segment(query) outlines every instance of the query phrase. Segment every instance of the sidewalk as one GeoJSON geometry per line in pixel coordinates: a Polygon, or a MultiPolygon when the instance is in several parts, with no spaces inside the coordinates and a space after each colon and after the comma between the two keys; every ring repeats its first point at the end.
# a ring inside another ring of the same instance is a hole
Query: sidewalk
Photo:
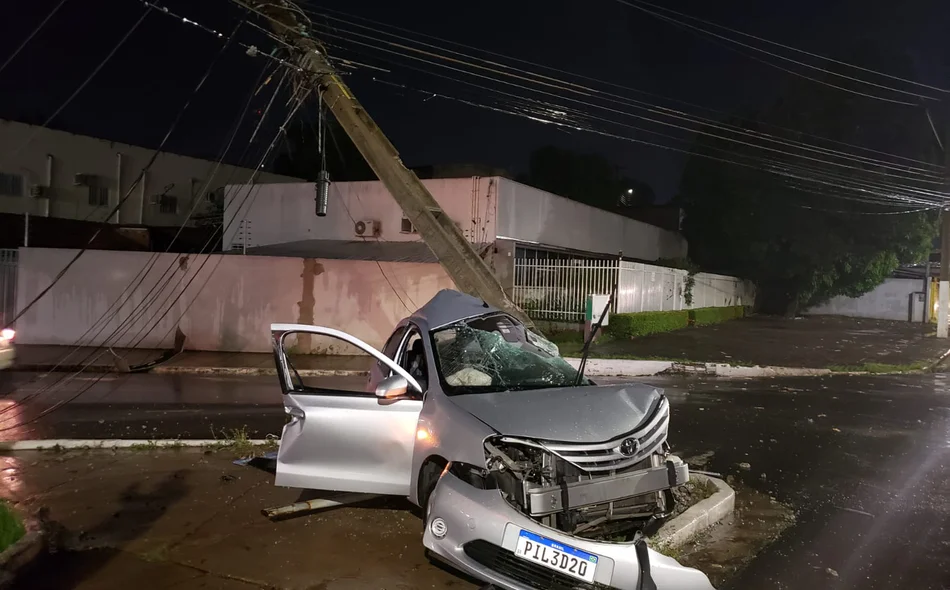
{"type": "MultiPolygon", "coordinates": [[[[55,370],[59,372],[76,372],[82,369],[86,372],[116,372],[112,354],[101,349],[63,346],[18,345],[16,349],[17,357],[14,370],[23,371],[48,372],[55,370]]],[[[273,355],[268,353],[242,353],[186,351],[167,362],[148,372],[161,374],[178,373],[201,374],[277,375],[273,355]]],[[[370,360],[368,356],[341,356],[291,355],[292,361],[302,376],[354,376],[368,374],[370,360]]],[[[165,351],[144,349],[114,349],[115,353],[133,366],[159,358],[165,351]]]]}
{"type": "MultiPolygon", "coordinates": [[[[762,366],[828,369],[837,371],[894,372],[924,368],[934,362],[950,349],[950,340],[936,339],[934,326],[902,322],[825,316],[813,316],[800,319],[790,319],[770,317],[752,317],[711,326],[695,327],[623,341],[606,341],[592,346],[591,357],[602,359],[642,359],[676,361],[683,363],[721,363],[737,366],[762,366]]],[[[575,340],[560,345],[563,356],[575,356],[581,347],[575,340]]]]}

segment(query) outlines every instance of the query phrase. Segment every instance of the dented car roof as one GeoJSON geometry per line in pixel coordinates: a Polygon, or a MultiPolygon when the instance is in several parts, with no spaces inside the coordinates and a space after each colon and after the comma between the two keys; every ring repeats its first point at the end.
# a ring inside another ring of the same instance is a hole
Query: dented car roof
{"type": "Polygon", "coordinates": [[[500,310],[475,297],[453,290],[444,289],[440,291],[428,302],[411,315],[411,319],[422,329],[426,331],[432,331],[452,324],[459,321],[492,313],[500,313],[500,310]]]}

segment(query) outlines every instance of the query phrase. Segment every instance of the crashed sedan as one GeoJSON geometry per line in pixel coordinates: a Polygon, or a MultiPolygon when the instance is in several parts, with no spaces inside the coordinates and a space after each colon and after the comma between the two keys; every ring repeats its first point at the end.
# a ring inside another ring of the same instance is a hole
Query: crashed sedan
{"type": "Polygon", "coordinates": [[[650,385],[595,385],[559,356],[557,347],[510,316],[473,297],[446,289],[397,325],[381,352],[348,334],[329,328],[292,324],[273,324],[271,333],[287,417],[277,458],[277,486],[406,496],[425,512],[424,544],[432,556],[495,587],[519,590],[537,589],[704,590],[713,588],[704,574],[649,549],[641,536],[643,528],[665,518],[674,507],[671,489],[688,481],[688,467],[668,451],[667,434],[671,408],[663,393],[650,385]],[[329,336],[358,347],[375,358],[365,393],[308,387],[303,383],[285,352],[299,333],[329,336]]]}

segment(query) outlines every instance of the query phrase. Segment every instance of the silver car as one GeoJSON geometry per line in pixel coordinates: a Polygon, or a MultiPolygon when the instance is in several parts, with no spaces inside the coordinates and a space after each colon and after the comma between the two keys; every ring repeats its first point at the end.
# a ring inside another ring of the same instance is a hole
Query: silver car
{"type": "Polygon", "coordinates": [[[594,385],[558,355],[557,347],[513,318],[475,298],[447,289],[398,325],[380,352],[351,335],[329,328],[292,324],[272,324],[274,352],[288,420],[283,430],[277,461],[276,485],[289,487],[405,496],[425,511],[424,544],[432,556],[496,587],[517,590],[539,589],[712,590],[706,575],[647,548],[640,530],[669,514],[674,504],[670,489],[688,481],[688,467],[668,452],[669,403],[661,391],[648,385],[594,385]],[[286,354],[296,334],[317,334],[339,339],[375,357],[365,393],[312,388],[303,383],[286,354]]]}

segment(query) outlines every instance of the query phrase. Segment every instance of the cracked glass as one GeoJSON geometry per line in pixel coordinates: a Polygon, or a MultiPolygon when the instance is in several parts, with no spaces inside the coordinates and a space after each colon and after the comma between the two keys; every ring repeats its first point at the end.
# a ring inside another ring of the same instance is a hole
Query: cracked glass
{"type": "MultiPolygon", "coordinates": [[[[437,368],[444,390],[448,395],[497,392],[572,386],[577,376],[577,371],[559,355],[556,346],[505,315],[493,315],[460,322],[433,332],[432,336],[437,368]]],[[[588,385],[586,378],[582,384],[588,385]]]]}

